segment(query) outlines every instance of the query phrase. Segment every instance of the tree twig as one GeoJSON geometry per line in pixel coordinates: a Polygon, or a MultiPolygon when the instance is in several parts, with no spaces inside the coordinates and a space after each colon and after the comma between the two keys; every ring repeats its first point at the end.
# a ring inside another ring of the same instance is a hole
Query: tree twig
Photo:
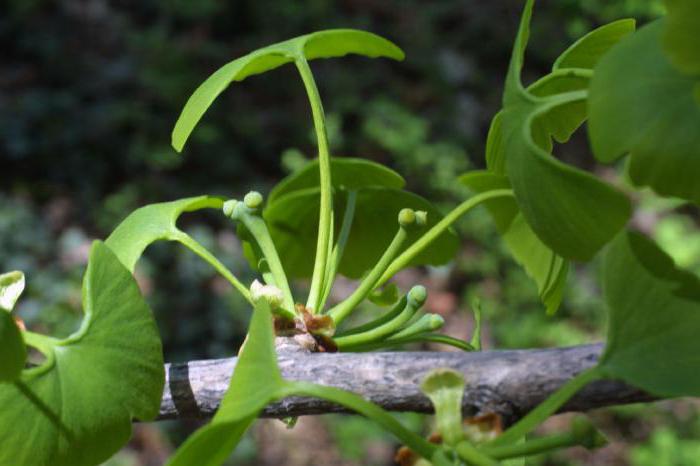
{"type": "MultiPolygon", "coordinates": [[[[595,364],[602,349],[601,343],[565,348],[527,350],[489,351],[475,353],[455,352],[406,352],[315,354],[286,350],[279,353],[279,364],[284,378],[330,385],[357,393],[388,410],[399,411],[431,412],[431,405],[418,388],[423,377],[434,368],[447,367],[460,371],[468,383],[463,402],[464,414],[475,415],[490,412],[500,414],[507,425],[521,417],[573,376],[595,364]]],[[[166,365],[167,380],[159,419],[207,418],[212,416],[225,392],[237,358],[228,358],[166,365]]],[[[586,411],[605,406],[652,400],[651,396],[620,382],[607,380],[591,383],[565,405],[563,411],[586,411]]],[[[345,411],[341,407],[316,399],[292,397],[270,405],[263,412],[264,417],[284,417],[345,411]]]]}

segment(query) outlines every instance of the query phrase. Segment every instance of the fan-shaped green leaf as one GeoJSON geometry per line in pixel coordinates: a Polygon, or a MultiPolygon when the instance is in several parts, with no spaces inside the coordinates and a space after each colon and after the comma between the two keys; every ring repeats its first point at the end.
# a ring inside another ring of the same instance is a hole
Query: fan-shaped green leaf
{"type": "Polygon", "coordinates": [[[83,304],[85,315],[80,329],[63,341],[27,333],[27,341],[42,351],[47,359],[38,367],[24,370],[20,379],[11,384],[0,384],[0,436],[3,440],[0,452],[0,464],[18,466],[94,466],[106,460],[129,440],[133,419],[150,420],[158,414],[164,381],[162,353],[156,324],[132,276],[104,243],[95,242],[91,250],[88,267],[83,284],[83,304]]]}
{"type": "Polygon", "coordinates": [[[206,196],[199,196],[175,201],[153,204],[142,207],[134,211],[123,221],[117,227],[106,240],[106,244],[112,249],[126,267],[133,272],[136,263],[148,246],[155,241],[164,240],[180,240],[185,233],[178,229],[176,225],[179,216],[183,213],[208,208],[222,208],[223,203],[222,199],[206,196]]]}
{"type": "Polygon", "coordinates": [[[176,124],[172,134],[172,145],[177,151],[181,151],[190,134],[203,115],[219,94],[233,81],[241,81],[250,76],[268,71],[303,57],[308,59],[339,57],[349,54],[356,54],[372,57],[386,57],[401,61],[404,57],[403,51],[389,41],[369,32],[349,29],[335,29],[308,34],[256,50],[221,67],[197,88],[186,104],[176,124]]]}
{"type": "MultiPolygon", "coordinates": [[[[399,210],[406,208],[428,211],[426,231],[443,217],[432,204],[418,195],[398,189],[372,186],[358,191],[355,214],[350,233],[339,269],[340,274],[353,278],[359,278],[377,262],[398,230],[397,218],[399,210]]],[[[319,190],[312,188],[286,194],[267,206],[263,214],[268,224],[274,242],[278,250],[285,251],[282,260],[285,271],[292,277],[309,277],[312,271],[319,206],[319,190]]],[[[411,265],[427,264],[438,265],[449,262],[458,248],[457,236],[451,231],[447,231],[412,261],[411,265]]],[[[335,226],[339,230],[345,207],[346,195],[336,195],[334,199],[335,226]]],[[[423,229],[409,232],[405,248],[418,238],[423,229]]]]}
{"type": "MultiPolygon", "coordinates": [[[[344,158],[333,157],[331,161],[331,178],[333,187],[347,191],[360,189],[371,186],[381,186],[399,189],[404,188],[405,180],[398,173],[380,164],[368,160],[356,158],[344,158]]],[[[280,197],[291,192],[303,189],[319,187],[320,181],[320,176],[318,164],[318,160],[313,160],[306,164],[303,168],[280,181],[272,190],[268,198],[268,203],[272,203],[280,197]]]]}
{"type": "Polygon", "coordinates": [[[577,260],[588,260],[624,226],[630,213],[629,202],[624,195],[590,174],[560,162],[550,155],[552,126],[547,123],[547,116],[555,109],[586,100],[586,91],[569,92],[543,97],[534,95],[523,87],[520,76],[529,30],[529,25],[533,1],[527,1],[516,40],[506,81],[503,110],[499,114],[496,126],[489,135],[490,148],[499,152],[486,155],[490,169],[498,173],[506,172],[515,193],[518,204],[526,221],[542,242],[563,258],[577,260]]]}
{"type": "Polygon", "coordinates": [[[589,136],[596,159],[605,162],[612,162],[627,153],[631,154],[628,165],[629,177],[636,186],[648,186],[661,195],[681,197],[700,204],[700,184],[697,179],[700,169],[700,78],[682,74],[669,61],[662,48],[661,37],[667,22],[664,18],[644,27],[611,50],[596,67],[590,90],[589,110],[590,114],[589,136]]]}
{"type": "Polygon", "coordinates": [[[700,338],[700,281],[695,275],[677,268],[671,259],[651,241],[640,234],[625,232],[615,239],[606,254],[603,271],[604,294],[609,308],[610,317],[607,346],[599,364],[608,377],[620,378],[651,393],[662,396],[700,396],[700,338]]]}
{"type": "Polygon", "coordinates": [[[124,220],[118,226],[106,240],[106,244],[112,249],[123,264],[133,273],[136,263],[148,246],[156,241],[162,240],[177,241],[184,245],[210,264],[240,292],[244,297],[250,301],[249,290],[212,254],[190,236],[177,228],[176,224],[179,217],[182,213],[208,208],[222,209],[223,200],[205,195],[173,201],[148,205],[134,211],[124,220]]]}
{"type": "MultiPolygon", "coordinates": [[[[525,270],[537,285],[539,296],[546,308],[548,314],[553,314],[558,308],[562,300],[568,269],[568,261],[557,255],[548,247],[540,241],[519,212],[517,203],[511,198],[497,198],[487,201],[485,205],[494,219],[496,226],[504,241],[514,258],[525,270]]],[[[488,171],[474,171],[460,177],[460,181],[466,186],[477,193],[498,189],[509,189],[510,185],[506,177],[488,171]]]]}
{"type": "Polygon", "coordinates": [[[663,33],[663,48],[670,60],[678,69],[684,73],[696,75],[700,74],[700,38],[700,16],[698,12],[699,5],[697,0],[664,0],[668,13],[666,20],[666,26],[663,33]]]}

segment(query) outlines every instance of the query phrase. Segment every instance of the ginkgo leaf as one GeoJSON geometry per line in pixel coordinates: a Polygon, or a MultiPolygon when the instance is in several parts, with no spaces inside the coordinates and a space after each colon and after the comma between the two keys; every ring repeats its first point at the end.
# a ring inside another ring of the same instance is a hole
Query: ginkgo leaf
{"type": "Polygon", "coordinates": [[[546,97],[536,96],[523,87],[520,76],[528,34],[533,1],[528,1],[524,10],[509,67],[503,101],[504,107],[489,135],[488,149],[498,151],[487,155],[489,169],[497,173],[506,174],[511,184],[524,219],[540,240],[557,254],[567,259],[587,261],[624,226],[630,214],[630,203],[623,194],[594,176],[557,160],[548,152],[551,148],[551,127],[544,123],[551,112],[563,106],[585,101],[586,91],[582,90],[551,95],[546,97]]]}
{"type": "MultiPolygon", "coordinates": [[[[568,261],[559,256],[543,243],[531,229],[519,211],[516,201],[512,198],[503,197],[489,200],[485,205],[494,220],[496,226],[506,245],[516,261],[524,268],[526,272],[536,283],[539,296],[546,308],[548,314],[555,313],[561,302],[568,272],[568,261]]],[[[460,177],[460,181],[470,189],[477,193],[481,193],[498,189],[509,189],[510,185],[506,177],[498,174],[486,171],[472,171],[460,177]]]]}
{"type": "Polygon", "coordinates": [[[700,16],[698,12],[698,2],[694,0],[665,0],[665,5],[668,13],[662,39],[663,43],[663,49],[671,61],[681,72],[697,76],[700,75],[700,49],[698,45],[700,41],[700,16]]]}
{"type": "Polygon", "coordinates": [[[25,275],[20,271],[12,271],[0,275],[0,310],[11,311],[20,296],[24,290],[25,286],[25,275]]]}
{"type": "Polygon", "coordinates": [[[20,378],[12,383],[0,384],[0,434],[0,464],[18,466],[94,466],[108,459],[130,439],[132,420],[150,421],[158,414],[164,382],[164,372],[161,345],[156,325],[150,310],[141,295],[135,280],[110,249],[101,242],[94,242],[83,284],[83,305],[85,316],[79,329],[66,339],[59,340],[34,334],[27,334],[27,342],[41,351],[47,359],[37,367],[24,370],[20,378]]]}
{"type": "Polygon", "coordinates": [[[112,249],[123,264],[133,273],[137,262],[147,247],[154,242],[162,240],[178,241],[210,264],[240,292],[244,297],[250,301],[250,294],[248,288],[244,285],[210,252],[190,236],[177,227],[177,221],[180,215],[184,213],[208,208],[221,209],[223,205],[223,199],[209,196],[199,196],[174,201],[153,204],[142,207],[133,212],[119,224],[106,240],[106,244],[112,249]]]}
{"type": "Polygon", "coordinates": [[[21,372],[24,367],[27,356],[26,348],[19,328],[15,321],[14,317],[9,313],[0,309],[0,353],[2,356],[0,359],[0,388],[3,382],[10,382],[15,380],[20,376],[21,372]]]}
{"type": "MultiPolygon", "coordinates": [[[[428,212],[426,227],[409,232],[404,249],[419,237],[421,233],[439,222],[442,216],[432,204],[420,196],[403,190],[378,186],[370,186],[358,190],[354,217],[349,236],[339,268],[339,273],[352,278],[359,278],[376,263],[392,240],[398,228],[397,215],[402,209],[408,208],[428,212]]],[[[263,214],[277,249],[284,252],[281,258],[285,270],[291,277],[309,277],[312,271],[319,207],[319,190],[315,187],[286,194],[267,206],[263,214]]],[[[448,230],[415,258],[409,265],[429,264],[438,265],[449,262],[458,248],[458,240],[453,231],[448,230]]],[[[334,200],[335,227],[339,230],[345,210],[346,195],[335,195],[334,200]]]]}
{"type": "Polygon", "coordinates": [[[588,132],[593,152],[598,160],[608,164],[629,153],[628,172],[630,180],[637,186],[648,186],[661,195],[679,197],[700,204],[700,185],[698,178],[700,167],[700,76],[685,75],[671,64],[662,47],[662,35],[668,28],[666,19],[662,19],[646,26],[620,43],[607,54],[596,67],[591,86],[589,105],[590,119],[588,132]]]}
{"type": "Polygon", "coordinates": [[[176,124],[172,134],[172,145],[179,152],[183,147],[197,123],[219,94],[233,81],[241,81],[249,76],[266,72],[300,58],[309,59],[339,57],[349,54],[357,54],[369,57],[386,57],[401,61],[405,56],[398,47],[384,38],[368,32],[349,29],[332,29],[313,33],[301,36],[256,50],[221,67],[197,88],[186,104],[176,124]]]}
{"type": "MultiPolygon", "coordinates": [[[[344,157],[332,157],[331,162],[331,178],[333,187],[347,191],[356,190],[372,186],[381,186],[399,189],[404,188],[405,180],[398,173],[380,164],[364,159],[344,157]]],[[[271,191],[268,197],[268,204],[272,203],[277,199],[291,192],[309,188],[316,188],[320,186],[319,160],[313,160],[305,165],[298,171],[281,180],[271,191]]]]}
{"type": "Polygon", "coordinates": [[[700,280],[693,274],[676,267],[671,258],[649,239],[638,233],[624,232],[611,245],[605,256],[603,271],[603,288],[610,315],[607,345],[599,364],[606,377],[618,378],[656,395],[669,397],[680,396],[700,396],[700,373],[698,369],[700,350],[700,280]]]}

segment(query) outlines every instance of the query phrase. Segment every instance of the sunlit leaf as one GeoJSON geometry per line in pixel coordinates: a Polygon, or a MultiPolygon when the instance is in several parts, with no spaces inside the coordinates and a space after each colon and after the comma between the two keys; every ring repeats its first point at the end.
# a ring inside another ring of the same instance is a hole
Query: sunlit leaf
{"type": "Polygon", "coordinates": [[[20,271],[12,271],[0,275],[0,310],[11,311],[20,296],[24,290],[25,286],[25,275],[20,271]]]}
{"type": "Polygon", "coordinates": [[[646,26],[619,44],[604,57],[596,68],[590,91],[589,109],[590,113],[589,135],[594,154],[598,160],[609,163],[629,153],[628,170],[631,181],[637,186],[648,186],[661,195],[679,197],[700,203],[700,184],[697,177],[700,172],[700,78],[682,74],[669,61],[662,48],[661,39],[667,23],[663,19],[646,26]]]}
{"type": "Polygon", "coordinates": [[[81,327],[66,339],[58,340],[37,336],[27,340],[30,345],[34,341],[47,358],[40,366],[24,370],[19,380],[11,384],[0,384],[0,436],[2,443],[0,450],[0,464],[18,466],[92,466],[100,464],[121,448],[130,439],[132,419],[151,420],[158,414],[164,382],[164,375],[161,345],[156,324],[131,275],[104,243],[95,242],[91,250],[88,267],[83,284],[83,306],[85,314],[81,327]]]}
{"type": "Polygon", "coordinates": [[[265,406],[275,399],[285,395],[286,386],[281,376],[276,360],[271,312],[267,303],[260,300],[256,305],[248,334],[239,355],[229,389],[224,396],[220,407],[211,423],[200,429],[188,439],[170,460],[167,466],[190,466],[195,464],[203,466],[220,466],[234,449],[243,434],[265,406]]]}
{"type": "MultiPolygon", "coordinates": [[[[359,278],[375,264],[395,235],[398,228],[397,216],[400,210],[406,208],[428,212],[426,227],[409,232],[406,247],[419,237],[421,233],[436,224],[443,217],[432,204],[418,195],[398,189],[371,186],[358,190],[355,213],[350,233],[339,269],[340,274],[353,278],[359,278]]],[[[319,201],[319,190],[311,188],[286,194],[267,206],[263,214],[268,224],[274,242],[278,249],[285,252],[281,258],[286,272],[292,277],[309,277],[312,271],[318,221],[319,201]]],[[[411,265],[425,264],[438,265],[449,262],[458,248],[458,239],[452,231],[447,231],[413,260],[411,265]]],[[[346,195],[336,195],[334,199],[335,228],[339,231],[345,208],[346,195]]]]}
{"type": "Polygon", "coordinates": [[[349,54],[356,54],[372,57],[386,57],[401,61],[404,57],[403,52],[395,45],[389,41],[369,32],[347,29],[335,29],[322,31],[305,35],[256,50],[221,67],[197,88],[186,104],[176,124],[172,134],[172,146],[180,152],[192,131],[203,115],[219,94],[233,81],[241,81],[249,76],[266,72],[287,63],[293,62],[297,57],[304,57],[308,60],[343,56],[349,54]]]}
{"type": "Polygon", "coordinates": [[[186,234],[177,228],[176,224],[179,217],[182,213],[208,208],[222,209],[223,203],[222,199],[206,196],[200,196],[178,200],[148,205],[140,208],[131,213],[107,238],[106,243],[115,253],[126,267],[133,272],[136,263],[147,247],[155,241],[164,240],[181,240],[186,234]]]}
{"type": "Polygon", "coordinates": [[[620,235],[611,245],[605,256],[603,271],[604,295],[609,308],[610,317],[607,347],[601,359],[600,366],[608,377],[619,378],[648,392],[662,396],[700,396],[700,338],[700,280],[693,274],[677,268],[671,259],[650,240],[640,234],[627,232],[620,235]]]}
{"type": "Polygon", "coordinates": [[[132,272],[137,262],[147,247],[154,242],[161,240],[176,241],[184,245],[211,265],[239,291],[244,297],[250,301],[249,290],[210,252],[186,233],[177,228],[177,220],[182,213],[210,208],[221,209],[224,201],[219,198],[207,196],[199,196],[173,201],[148,205],[134,211],[124,220],[118,226],[106,240],[106,244],[111,248],[126,267],[132,272]]]}
{"type": "MultiPolygon", "coordinates": [[[[344,158],[333,157],[331,161],[331,178],[333,187],[347,191],[360,189],[372,186],[380,186],[399,189],[404,187],[405,181],[398,173],[380,164],[363,159],[342,157],[344,158]]],[[[268,203],[272,203],[281,196],[299,190],[320,187],[318,159],[308,163],[298,171],[280,181],[272,190],[268,198],[268,203]]]]}
{"type": "MultiPolygon", "coordinates": [[[[514,199],[502,197],[489,200],[485,205],[494,219],[497,228],[507,246],[514,258],[525,270],[530,277],[536,282],[540,299],[545,305],[548,314],[553,314],[558,309],[563,295],[568,269],[568,262],[556,254],[537,237],[522,216],[514,199]]],[[[474,171],[461,176],[460,180],[465,186],[478,193],[499,189],[509,189],[510,185],[506,177],[488,171],[474,171]]]]}

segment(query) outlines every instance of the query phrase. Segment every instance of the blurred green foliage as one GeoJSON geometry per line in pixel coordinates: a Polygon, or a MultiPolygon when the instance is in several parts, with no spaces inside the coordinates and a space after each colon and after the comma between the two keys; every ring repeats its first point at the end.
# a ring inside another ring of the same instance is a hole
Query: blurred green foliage
{"type": "MultiPolygon", "coordinates": [[[[182,157],[169,148],[170,131],[186,98],[206,76],[225,62],[263,45],[322,28],[353,27],[377,32],[397,42],[408,54],[400,64],[351,58],[313,63],[328,116],[330,139],[334,154],[366,157],[391,166],[407,177],[409,188],[430,198],[445,210],[466,195],[454,178],[466,170],[482,167],[487,124],[500,105],[502,84],[521,5],[519,1],[322,0],[303,1],[129,0],[119,2],[70,0],[9,0],[0,7],[0,40],[3,45],[0,79],[0,270],[25,270],[28,288],[18,310],[30,327],[60,335],[70,333],[80,318],[80,280],[90,239],[105,236],[130,211],[144,204],[206,193],[239,196],[252,188],[264,192],[285,173],[298,168],[315,150],[312,125],[301,83],[290,67],[246,81],[225,92],[204,118],[182,157]]],[[[534,285],[507,254],[486,212],[479,210],[457,224],[465,245],[452,267],[426,272],[429,276],[447,276],[444,290],[457,296],[460,309],[467,310],[473,296],[483,301],[488,347],[521,347],[576,344],[600,339],[605,319],[594,265],[573,269],[563,307],[555,318],[544,315],[534,285]]],[[[247,326],[248,308],[212,270],[192,254],[167,243],[152,247],[136,274],[158,317],[168,361],[233,355],[247,326]]],[[[538,5],[524,78],[541,75],[569,42],[598,24],[629,15],[642,22],[661,13],[661,0],[542,0],[538,5]]],[[[700,241],[697,210],[643,195],[635,222],[656,237],[681,265],[700,273],[700,241]]],[[[212,250],[244,281],[251,281],[236,237],[224,220],[211,216],[184,216],[183,228],[212,250]]],[[[631,451],[633,466],[692,464],[700,454],[692,441],[676,436],[677,429],[653,432],[648,442],[631,451]]],[[[325,419],[342,455],[351,465],[362,461],[357,447],[385,437],[363,419],[334,416],[325,419]]],[[[561,149],[561,156],[578,164],[591,164],[582,137],[561,149]]],[[[236,453],[241,463],[256,464],[253,438],[236,453]]],[[[109,466],[141,464],[131,451],[109,462],[109,466]]],[[[191,426],[168,430],[176,445],[191,426]]],[[[644,409],[624,422],[644,422],[644,409]]],[[[563,458],[545,464],[578,464],[575,460],[563,458]]]]}

